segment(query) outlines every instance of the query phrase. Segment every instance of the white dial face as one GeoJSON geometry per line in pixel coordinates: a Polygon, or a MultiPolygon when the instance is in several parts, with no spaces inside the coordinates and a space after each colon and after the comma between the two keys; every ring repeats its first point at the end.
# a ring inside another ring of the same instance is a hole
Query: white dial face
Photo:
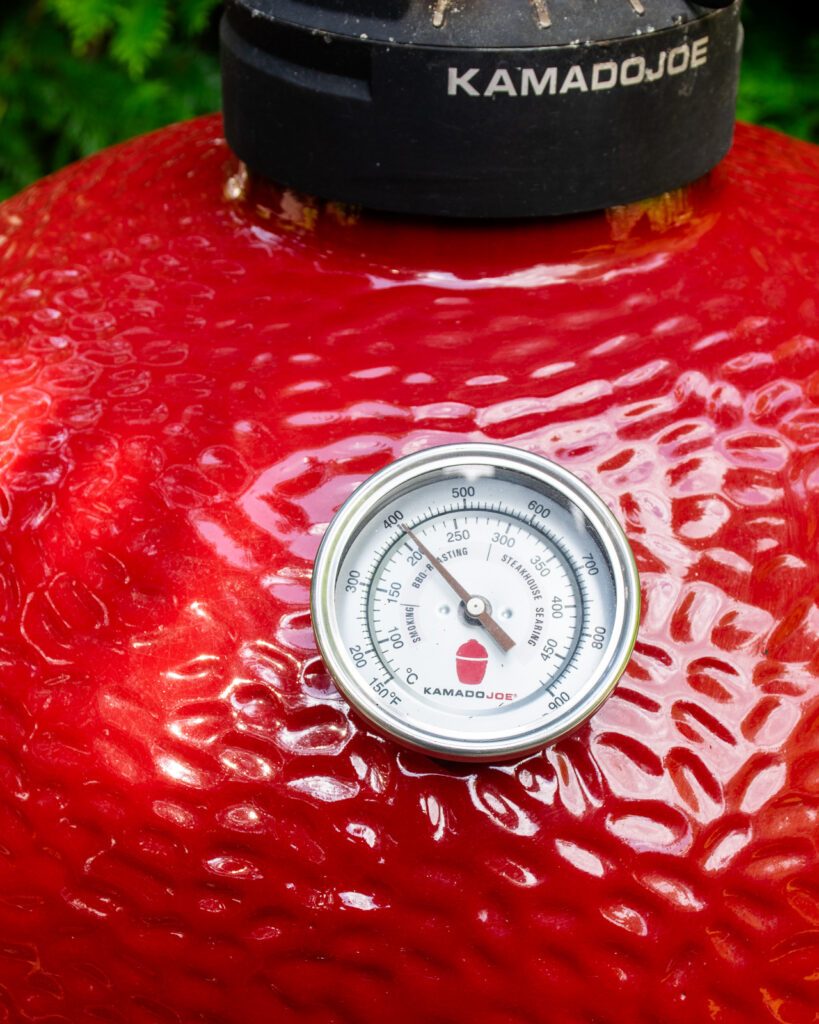
{"type": "Polygon", "coordinates": [[[343,691],[370,721],[407,744],[449,757],[471,760],[499,758],[535,749],[583,722],[609,692],[627,662],[634,640],[639,609],[636,573],[625,538],[608,509],[575,477],[544,459],[498,445],[461,445],[436,448],[399,461],[366,482],[333,520],[317,560],[313,596],[314,625],[326,662],[343,691]]]}

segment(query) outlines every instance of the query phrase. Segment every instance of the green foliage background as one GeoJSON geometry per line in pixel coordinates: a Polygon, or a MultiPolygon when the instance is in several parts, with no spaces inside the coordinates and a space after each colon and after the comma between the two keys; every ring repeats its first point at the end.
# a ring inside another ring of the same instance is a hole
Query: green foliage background
{"type": "MultiPolygon", "coordinates": [[[[46,173],[112,143],[168,123],[219,109],[217,22],[220,0],[0,0],[0,199],[46,173]]],[[[738,116],[819,142],[819,4],[801,4],[796,0],[745,0],[746,48],[738,116]]]]}

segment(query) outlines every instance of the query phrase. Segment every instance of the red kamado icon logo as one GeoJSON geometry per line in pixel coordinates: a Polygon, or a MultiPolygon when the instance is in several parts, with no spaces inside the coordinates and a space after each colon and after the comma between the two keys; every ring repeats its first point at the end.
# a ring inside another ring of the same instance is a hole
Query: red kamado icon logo
{"type": "Polygon", "coordinates": [[[459,646],[456,655],[456,668],[459,681],[465,685],[479,685],[483,682],[486,672],[488,661],[487,651],[479,641],[472,639],[459,646]]]}

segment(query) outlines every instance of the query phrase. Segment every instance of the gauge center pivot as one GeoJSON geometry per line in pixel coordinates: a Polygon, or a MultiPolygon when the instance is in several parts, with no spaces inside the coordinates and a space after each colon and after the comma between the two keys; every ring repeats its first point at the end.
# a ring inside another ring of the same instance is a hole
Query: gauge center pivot
{"type": "MultiPolygon", "coordinates": [[[[407,525],[402,524],[403,531],[410,537],[417,547],[427,558],[460,598],[470,616],[478,621],[484,626],[495,641],[504,651],[508,651],[514,646],[514,642],[492,617],[487,601],[479,595],[470,595],[467,591],[444,565],[442,561],[434,556],[407,525]]],[[[458,534],[463,538],[463,530],[458,534]]],[[[457,522],[453,517],[453,521],[457,526],[457,522]]]]}
{"type": "Polygon", "coordinates": [[[341,691],[374,726],[408,745],[450,758],[480,760],[508,757],[537,748],[581,724],[613,688],[631,653],[639,614],[638,579],[628,544],[611,512],[591,490],[565,470],[543,458],[501,445],[465,444],[431,449],[397,461],[363,483],[332,520],[317,556],[312,593],[314,627],[322,654],[341,691]]]}

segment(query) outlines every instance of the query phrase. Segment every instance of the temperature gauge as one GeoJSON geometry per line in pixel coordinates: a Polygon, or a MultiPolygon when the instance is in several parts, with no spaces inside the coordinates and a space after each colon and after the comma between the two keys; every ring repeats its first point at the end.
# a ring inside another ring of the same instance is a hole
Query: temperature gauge
{"type": "Polygon", "coordinates": [[[562,467],[534,454],[503,445],[471,443],[437,447],[400,459],[372,476],[356,490],[331,521],[315,561],[312,590],[313,625],[324,661],[345,696],[376,728],[408,746],[445,758],[467,761],[500,760],[533,751],[577,727],[607,698],[630,658],[639,620],[639,580],[630,547],[614,515],[591,489],[562,467]]]}

